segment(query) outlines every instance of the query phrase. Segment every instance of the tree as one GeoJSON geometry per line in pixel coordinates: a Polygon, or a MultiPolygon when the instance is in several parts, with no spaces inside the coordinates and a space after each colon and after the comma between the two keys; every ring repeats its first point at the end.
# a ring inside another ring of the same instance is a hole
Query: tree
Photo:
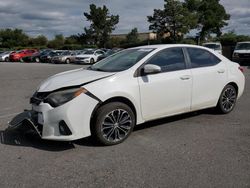
{"type": "Polygon", "coordinates": [[[96,5],[92,4],[90,6],[90,13],[84,13],[84,15],[91,24],[89,28],[85,28],[85,33],[86,35],[90,35],[94,39],[94,43],[98,45],[100,47],[105,47],[105,46],[109,39],[110,35],[115,28],[119,21],[119,15],[110,15],[108,8],[104,5],[103,7],[96,7],[96,5]]]}
{"type": "Polygon", "coordinates": [[[150,30],[152,30],[157,33],[160,38],[164,38],[164,34],[168,33],[170,34],[169,38],[174,42],[176,42],[181,39],[182,39],[183,35],[187,33],[196,26],[197,22],[197,18],[196,18],[195,14],[191,13],[188,10],[184,5],[183,7],[183,3],[178,0],[164,0],[165,2],[164,8],[163,10],[159,9],[155,9],[154,12],[153,16],[148,16],[148,22],[152,24],[149,27],[150,30]]]}
{"type": "Polygon", "coordinates": [[[64,41],[64,36],[61,34],[57,35],[55,35],[55,38],[53,40],[49,41],[48,46],[50,48],[58,49],[63,47],[64,43],[65,39],[64,41]]]}
{"type": "Polygon", "coordinates": [[[139,37],[138,30],[139,29],[135,28],[131,30],[131,33],[130,31],[126,37],[126,43],[133,44],[135,44],[139,42],[139,38],[137,37],[139,37]]]}
{"type": "Polygon", "coordinates": [[[0,30],[0,47],[7,48],[11,48],[19,46],[23,46],[24,47],[28,45],[29,40],[29,36],[24,33],[23,30],[19,29],[4,29],[0,30]]]}
{"type": "Polygon", "coordinates": [[[29,45],[34,46],[46,46],[48,42],[48,40],[44,35],[40,35],[34,38],[30,38],[29,43],[29,45]]]}
{"type": "Polygon", "coordinates": [[[221,0],[185,0],[184,6],[188,8],[191,12],[197,15],[198,19],[198,23],[197,27],[200,31],[200,38],[203,40],[212,33],[215,33],[218,38],[222,34],[221,30],[224,26],[228,25],[227,21],[230,19],[230,15],[226,13],[226,11],[224,7],[218,2],[221,0]]]}

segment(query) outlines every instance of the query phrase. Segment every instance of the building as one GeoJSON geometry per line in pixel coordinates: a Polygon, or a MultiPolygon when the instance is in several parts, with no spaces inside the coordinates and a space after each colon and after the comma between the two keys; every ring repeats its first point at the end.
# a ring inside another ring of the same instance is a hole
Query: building
{"type": "MultiPolygon", "coordinates": [[[[143,33],[138,33],[138,37],[140,41],[151,40],[156,40],[157,38],[157,34],[155,33],[150,32],[147,32],[143,33]]],[[[111,38],[115,39],[119,39],[122,40],[126,39],[127,34],[113,34],[112,33],[111,38]]]]}

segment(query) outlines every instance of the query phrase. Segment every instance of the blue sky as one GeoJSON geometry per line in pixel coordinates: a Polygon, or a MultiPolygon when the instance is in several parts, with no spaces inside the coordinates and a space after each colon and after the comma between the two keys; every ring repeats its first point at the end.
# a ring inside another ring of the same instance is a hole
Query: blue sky
{"type": "MultiPolygon", "coordinates": [[[[89,25],[82,13],[89,11],[89,4],[93,3],[99,6],[105,5],[109,8],[111,13],[120,15],[120,21],[114,33],[128,33],[132,28],[137,27],[140,32],[147,32],[149,24],[146,17],[153,14],[153,9],[163,9],[164,0],[87,0],[21,0],[0,0],[0,28],[18,28],[22,29],[31,36],[35,36],[41,34],[45,35],[51,38],[56,34],[63,34],[67,36],[78,33],[82,33],[84,27],[89,25]]],[[[224,32],[230,30],[235,30],[236,33],[250,35],[250,0],[223,0],[219,1],[225,6],[227,12],[232,15],[228,26],[223,29],[224,32]]]]}

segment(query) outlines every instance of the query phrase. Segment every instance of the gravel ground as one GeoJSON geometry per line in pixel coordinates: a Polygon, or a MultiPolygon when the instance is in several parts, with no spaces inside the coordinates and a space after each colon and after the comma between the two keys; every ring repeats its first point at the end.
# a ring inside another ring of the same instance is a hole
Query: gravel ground
{"type": "Polygon", "coordinates": [[[40,82],[49,76],[63,71],[82,67],[78,65],[25,64],[15,63],[0,63],[0,173],[0,187],[90,187],[189,187],[196,188],[205,187],[226,187],[250,187],[250,85],[250,70],[245,70],[246,80],[246,90],[233,112],[228,115],[217,115],[208,110],[168,118],[139,125],[127,141],[119,145],[108,147],[98,147],[88,138],[72,142],[57,142],[41,140],[36,135],[30,134],[25,135],[15,132],[6,133],[7,123],[13,116],[29,107],[29,99],[40,82]]]}

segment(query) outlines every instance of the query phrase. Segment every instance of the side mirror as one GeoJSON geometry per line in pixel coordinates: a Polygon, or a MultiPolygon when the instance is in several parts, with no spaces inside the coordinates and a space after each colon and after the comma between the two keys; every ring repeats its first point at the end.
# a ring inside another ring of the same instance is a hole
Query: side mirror
{"type": "Polygon", "coordinates": [[[161,67],[157,65],[149,64],[145,65],[143,68],[143,72],[145,75],[150,74],[156,74],[161,72],[161,67]]]}

